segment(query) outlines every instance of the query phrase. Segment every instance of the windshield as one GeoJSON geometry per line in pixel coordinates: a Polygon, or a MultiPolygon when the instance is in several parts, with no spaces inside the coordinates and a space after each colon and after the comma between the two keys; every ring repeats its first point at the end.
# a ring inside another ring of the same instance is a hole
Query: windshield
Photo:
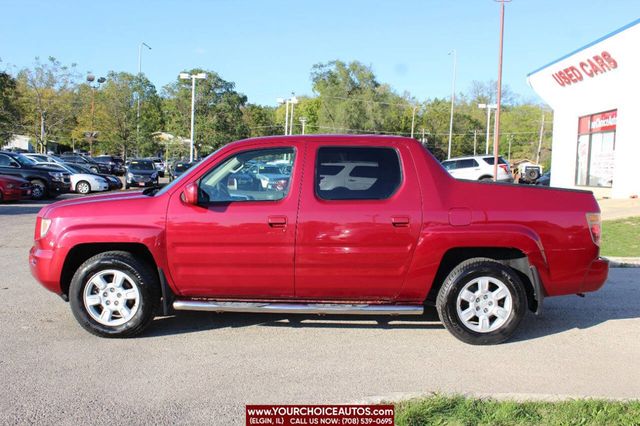
{"type": "Polygon", "coordinates": [[[189,164],[187,163],[179,163],[175,165],[174,170],[179,172],[183,172],[189,168],[189,164]]]}
{"type": "Polygon", "coordinates": [[[154,164],[150,161],[132,161],[129,165],[129,169],[132,170],[149,171],[153,171],[156,169],[155,168],[154,164]]]}
{"type": "Polygon", "coordinates": [[[33,166],[37,163],[36,162],[29,158],[23,155],[19,154],[14,157],[22,166],[33,166]]]}

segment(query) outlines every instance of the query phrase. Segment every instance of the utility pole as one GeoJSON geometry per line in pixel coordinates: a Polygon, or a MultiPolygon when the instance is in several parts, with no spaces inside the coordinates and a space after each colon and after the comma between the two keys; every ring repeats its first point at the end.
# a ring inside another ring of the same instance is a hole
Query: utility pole
{"type": "Polygon", "coordinates": [[[423,145],[424,143],[425,145],[425,129],[423,128],[421,129],[422,135],[421,141],[423,145]]]}
{"type": "Polygon", "coordinates": [[[495,119],[494,144],[494,181],[497,181],[498,159],[499,142],[500,132],[500,120],[501,104],[502,82],[503,47],[504,31],[505,2],[509,2],[512,0],[494,0],[500,3],[500,26],[499,49],[498,74],[497,87],[497,93],[496,106],[497,104],[495,119]]]}
{"type": "Polygon", "coordinates": [[[412,115],[411,134],[411,138],[414,138],[415,118],[417,108],[418,110],[418,105],[413,108],[412,115]]]}
{"type": "Polygon", "coordinates": [[[287,99],[285,105],[286,110],[285,115],[285,135],[288,135],[289,133],[289,102],[287,99]]]}
{"type": "Polygon", "coordinates": [[[456,69],[457,55],[455,49],[454,49],[448,53],[453,55],[453,68],[452,83],[451,104],[449,132],[448,149],[447,158],[450,159],[451,157],[452,134],[453,124],[453,117],[455,97],[455,89],[456,69]]]}
{"type": "Polygon", "coordinates": [[[539,134],[539,138],[537,151],[536,156],[536,164],[539,164],[540,159],[541,149],[544,131],[545,117],[544,111],[542,114],[541,125],[539,134]]]}
{"type": "Polygon", "coordinates": [[[302,129],[301,134],[304,135],[305,133],[305,128],[306,120],[308,120],[304,117],[302,117],[298,120],[301,122],[302,129]]]}
{"type": "Polygon", "coordinates": [[[473,155],[476,156],[477,146],[477,130],[474,130],[474,134],[473,145],[474,143],[473,155]]]}
{"type": "Polygon", "coordinates": [[[508,162],[510,163],[511,146],[512,146],[513,135],[511,134],[510,133],[508,140],[509,143],[508,148],[508,162]]]}

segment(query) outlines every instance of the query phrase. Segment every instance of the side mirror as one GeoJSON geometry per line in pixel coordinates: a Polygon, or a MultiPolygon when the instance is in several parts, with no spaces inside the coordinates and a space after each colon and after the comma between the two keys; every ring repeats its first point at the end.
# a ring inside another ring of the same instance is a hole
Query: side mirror
{"type": "Polygon", "coordinates": [[[183,202],[187,204],[194,205],[198,205],[198,182],[192,182],[187,185],[182,193],[181,197],[183,202]]]}

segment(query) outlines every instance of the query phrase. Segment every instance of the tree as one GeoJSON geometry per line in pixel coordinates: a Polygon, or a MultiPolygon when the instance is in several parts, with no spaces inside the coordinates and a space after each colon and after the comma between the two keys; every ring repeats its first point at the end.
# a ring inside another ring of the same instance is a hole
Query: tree
{"type": "Polygon", "coordinates": [[[37,146],[40,151],[45,151],[47,142],[49,139],[68,137],[75,124],[75,117],[78,105],[75,93],[77,73],[74,64],[66,67],[53,57],[49,57],[47,61],[43,63],[36,56],[34,69],[24,69],[19,72],[17,78],[21,104],[24,111],[23,120],[23,125],[29,134],[35,138],[37,146]]]}
{"type": "MultiPolygon", "coordinates": [[[[235,91],[235,83],[226,81],[213,71],[207,71],[200,69],[193,69],[187,72],[191,74],[203,72],[207,73],[207,79],[198,80],[196,84],[194,145],[200,150],[202,154],[210,152],[229,142],[247,137],[250,133],[249,128],[243,118],[243,109],[247,102],[246,96],[235,91]]],[[[191,99],[191,81],[178,79],[173,83],[165,86],[163,93],[166,116],[166,130],[177,136],[190,137],[191,99]]]]}
{"type": "MultiPolygon", "coordinates": [[[[162,102],[153,85],[144,75],[135,76],[129,73],[121,72],[110,72],[104,85],[96,95],[94,123],[99,132],[98,138],[106,150],[119,152],[125,157],[131,154],[140,155],[153,155],[161,149],[157,141],[153,136],[154,133],[163,130],[164,124],[162,106],[162,102]],[[137,96],[140,96],[141,104],[141,109],[139,125],[139,136],[137,136],[138,123],[137,116],[137,96]]],[[[85,117],[81,122],[87,122],[85,117]]]]}
{"type": "Polygon", "coordinates": [[[280,134],[282,129],[276,122],[276,109],[272,107],[253,104],[247,104],[242,110],[243,116],[243,120],[249,131],[249,136],[254,137],[280,134]]]}
{"type": "Polygon", "coordinates": [[[22,116],[19,104],[19,96],[16,81],[12,76],[4,72],[0,72],[0,142],[5,142],[9,140],[12,134],[16,132],[19,127],[22,116]]]}

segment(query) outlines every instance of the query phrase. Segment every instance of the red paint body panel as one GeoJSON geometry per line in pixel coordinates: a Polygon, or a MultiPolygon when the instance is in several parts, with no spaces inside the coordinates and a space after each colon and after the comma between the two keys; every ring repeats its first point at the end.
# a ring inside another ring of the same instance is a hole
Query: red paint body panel
{"type": "Polygon", "coordinates": [[[28,180],[13,176],[0,175],[0,192],[2,195],[1,199],[5,201],[18,201],[27,198],[31,195],[31,186],[28,180]]]}
{"type": "Polygon", "coordinates": [[[41,217],[52,219],[51,229],[43,239],[37,235],[29,258],[33,275],[50,290],[59,293],[62,266],[69,251],[78,244],[103,242],[143,244],[147,247],[175,293],[182,297],[209,297],[239,300],[314,300],[422,303],[428,294],[441,261],[450,249],[469,247],[513,248],[522,252],[537,269],[547,296],[596,291],[606,280],[609,265],[599,258],[599,248],[592,240],[585,214],[600,210],[591,192],[454,180],[415,140],[397,137],[316,135],[250,139],[229,144],[193,167],[185,175],[154,197],[138,193],[110,194],[60,202],[44,207],[38,216],[37,231],[41,217]],[[280,201],[247,201],[207,207],[187,204],[181,196],[186,185],[197,181],[214,166],[241,151],[267,147],[294,147],[296,154],[288,196],[280,201]],[[316,153],[320,146],[381,146],[395,148],[402,166],[402,184],[387,200],[356,200],[326,201],[317,197],[314,190],[316,153]]]}

